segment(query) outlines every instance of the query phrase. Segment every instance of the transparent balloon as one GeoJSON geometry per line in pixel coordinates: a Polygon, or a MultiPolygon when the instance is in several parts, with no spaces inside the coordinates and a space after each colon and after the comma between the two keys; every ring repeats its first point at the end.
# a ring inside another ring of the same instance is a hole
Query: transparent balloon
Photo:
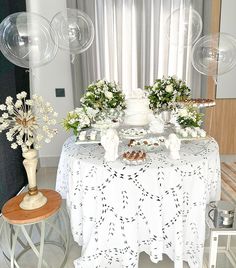
{"type": "Polygon", "coordinates": [[[178,9],[172,12],[167,19],[165,26],[166,35],[169,40],[171,44],[176,45],[183,47],[186,47],[192,45],[199,37],[202,31],[202,21],[201,17],[197,11],[192,8],[186,8],[182,9],[178,9]]]}
{"type": "Polygon", "coordinates": [[[236,63],[236,39],[232,36],[228,34],[224,33],[218,33],[216,34],[206,35],[199,39],[195,44],[192,50],[192,63],[194,67],[198,72],[208,76],[212,76],[216,77],[217,75],[221,75],[228,72],[235,67],[236,63]]]}
{"type": "Polygon", "coordinates": [[[34,13],[24,12],[18,12],[10,15],[3,20],[0,25],[0,49],[4,56],[11,62],[16,65],[21,67],[28,68],[38,67],[46,64],[53,60],[57,52],[58,46],[58,39],[56,34],[51,27],[49,22],[43,17],[39,15],[34,13]]]}
{"type": "Polygon", "coordinates": [[[51,25],[58,35],[59,41],[59,46],[60,48],[68,51],[72,54],[78,54],[83,52],[87,50],[91,45],[93,41],[94,37],[94,28],[93,24],[91,20],[87,14],[77,9],[66,9],[56,14],[52,20],[51,25]]]}

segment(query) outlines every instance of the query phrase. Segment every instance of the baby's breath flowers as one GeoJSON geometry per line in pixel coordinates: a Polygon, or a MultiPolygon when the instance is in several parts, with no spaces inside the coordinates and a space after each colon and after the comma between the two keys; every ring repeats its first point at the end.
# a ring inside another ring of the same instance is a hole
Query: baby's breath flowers
{"type": "Polygon", "coordinates": [[[177,121],[181,127],[185,128],[188,127],[199,127],[201,126],[203,114],[199,112],[197,107],[195,107],[192,105],[187,105],[177,110],[177,121]]]}
{"type": "Polygon", "coordinates": [[[58,130],[52,127],[56,125],[56,120],[57,114],[49,102],[45,102],[41,96],[33,95],[32,99],[26,99],[27,95],[26,91],[22,91],[22,92],[16,95],[16,101],[14,102],[12,97],[8,96],[5,101],[5,104],[0,104],[0,134],[2,131],[6,131],[6,136],[8,141],[11,142],[11,149],[16,149],[19,145],[24,153],[26,151],[33,146],[35,149],[39,149],[42,141],[49,143],[54,136],[58,130]]]}

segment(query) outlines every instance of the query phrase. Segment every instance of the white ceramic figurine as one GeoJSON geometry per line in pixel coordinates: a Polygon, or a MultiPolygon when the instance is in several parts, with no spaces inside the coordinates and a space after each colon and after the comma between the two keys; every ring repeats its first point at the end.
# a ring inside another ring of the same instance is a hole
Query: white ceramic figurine
{"type": "Polygon", "coordinates": [[[149,128],[150,131],[155,134],[158,133],[163,133],[164,131],[164,122],[160,116],[158,115],[154,116],[153,114],[148,118],[150,119],[149,128]]]}
{"type": "Polygon", "coordinates": [[[165,146],[166,144],[167,149],[169,149],[170,153],[169,155],[171,159],[180,159],[180,154],[179,154],[181,143],[180,139],[176,136],[177,135],[173,133],[169,135],[168,140],[165,141],[165,146]]]}
{"type": "Polygon", "coordinates": [[[101,139],[101,143],[105,150],[105,155],[104,157],[106,161],[115,161],[118,157],[118,156],[119,138],[116,130],[114,129],[108,129],[102,134],[101,139]]]}

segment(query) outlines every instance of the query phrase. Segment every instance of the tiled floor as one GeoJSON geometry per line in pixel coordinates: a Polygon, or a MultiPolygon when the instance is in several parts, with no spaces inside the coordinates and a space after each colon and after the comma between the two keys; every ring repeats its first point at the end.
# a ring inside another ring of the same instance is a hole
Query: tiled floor
{"type": "MultiPolygon", "coordinates": [[[[56,169],[57,168],[40,168],[37,174],[38,186],[41,188],[50,188],[55,189],[56,169]]],[[[175,267],[173,263],[168,257],[164,255],[163,261],[162,261],[157,264],[152,263],[150,260],[148,255],[144,253],[140,254],[139,268],[170,268],[175,267]]],[[[81,249],[76,243],[72,242],[71,248],[66,266],[64,267],[69,268],[73,268],[73,260],[77,259],[80,255],[81,249]]],[[[27,267],[25,266],[20,268],[35,268],[37,267],[35,263],[35,262],[30,261],[33,259],[29,256],[27,260],[27,267]]],[[[8,267],[2,255],[1,250],[0,252],[0,268],[6,268],[8,267]]],[[[56,254],[57,253],[51,255],[54,260],[56,254]]],[[[184,267],[190,267],[186,264],[184,264],[184,267]]],[[[1,225],[2,220],[0,217],[0,227],[1,225]]],[[[226,268],[227,265],[223,267],[225,268],[226,268]]]]}

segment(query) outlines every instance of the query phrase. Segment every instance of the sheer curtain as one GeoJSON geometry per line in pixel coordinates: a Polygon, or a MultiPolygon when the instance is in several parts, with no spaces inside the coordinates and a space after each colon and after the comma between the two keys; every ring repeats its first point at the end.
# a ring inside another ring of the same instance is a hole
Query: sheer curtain
{"type": "MultiPolygon", "coordinates": [[[[175,75],[179,78],[184,79],[192,90],[193,97],[200,97],[201,93],[201,75],[194,70],[191,63],[191,46],[185,47],[176,44],[172,45],[167,37],[167,31],[171,28],[165,25],[168,17],[174,10],[192,7],[201,15],[203,15],[203,0],[194,1],[188,0],[68,0],[68,7],[81,9],[90,16],[95,26],[95,37],[92,46],[84,53],[76,56],[73,66],[73,73],[75,105],[79,106],[79,100],[85,89],[90,83],[98,79],[114,80],[120,84],[125,93],[129,93],[135,88],[144,88],[144,86],[152,84],[156,78],[160,78],[164,75],[175,75]]],[[[183,33],[180,28],[179,39],[183,38],[183,33]]]]}

